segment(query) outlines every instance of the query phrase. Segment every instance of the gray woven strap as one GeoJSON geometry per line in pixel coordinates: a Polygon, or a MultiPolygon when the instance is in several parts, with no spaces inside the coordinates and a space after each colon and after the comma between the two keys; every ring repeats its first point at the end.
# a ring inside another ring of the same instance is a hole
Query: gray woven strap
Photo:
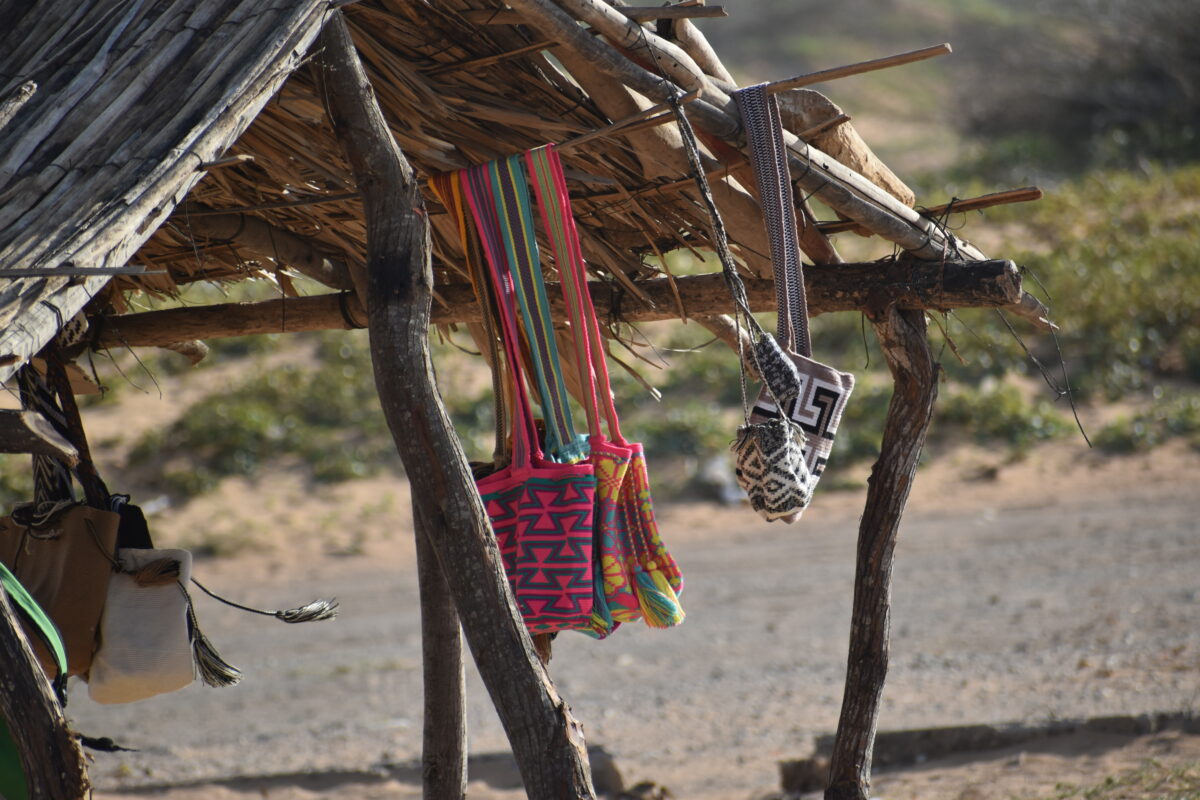
{"type": "Polygon", "coordinates": [[[741,89],[733,94],[741,114],[750,147],[751,159],[759,189],[760,202],[769,236],[776,289],[777,309],[777,338],[781,345],[805,356],[812,356],[796,216],[779,109],[777,99],[766,92],[765,83],[741,89]]]}

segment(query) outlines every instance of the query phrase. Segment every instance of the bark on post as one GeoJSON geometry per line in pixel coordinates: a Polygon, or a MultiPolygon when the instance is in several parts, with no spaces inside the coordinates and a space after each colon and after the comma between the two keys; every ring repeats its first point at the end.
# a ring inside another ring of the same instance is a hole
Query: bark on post
{"type": "Polygon", "coordinates": [[[538,800],[569,800],[594,797],[582,730],[558,694],[537,657],[511,595],[493,535],[462,450],[437,391],[427,342],[432,285],[428,221],[415,175],[389,132],[340,13],[333,13],[321,37],[323,77],[331,116],[363,196],[367,230],[368,312],[372,355],[380,401],[406,470],[430,540],[450,586],[470,649],[509,738],[529,797],[538,800]]]}
{"type": "Polygon", "coordinates": [[[930,421],[937,392],[937,370],[927,343],[925,312],[890,309],[872,317],[872,324],[894,379],[894,391],[887,413],[880,454],[872,470],[864,513],[860,525],[847,673],[843,702],[831,760],[830,779],[824,800],[866,800],[869,796],[871,763],[880,703],[888,665],[890,617],[890,587],[894,548],[901,516],[908,497],[930,421]]]}
{"type": "Polygon", "coordinates": [[[421,504],[414,495],[413,504],[417,567],[420,599],[423,661],[424,713],[422,768],[423,796],[424,800],[464,800],[467,788],[467,732],[464,673],[459,619],[450,588],[429,537],[428,525],[423,515],[421,504]]]}
{"type": "Polygon", "coordinates": [[[0,588],[0,712],[19,750],[30,800],[82,800],[91,789],[82,752],[22,631],[6,592],[0,588]]]}

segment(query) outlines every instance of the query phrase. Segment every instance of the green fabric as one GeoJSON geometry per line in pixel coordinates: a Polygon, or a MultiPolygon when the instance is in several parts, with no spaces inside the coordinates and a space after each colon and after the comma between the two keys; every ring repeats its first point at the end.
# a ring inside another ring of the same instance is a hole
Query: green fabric
{"type": "Polygon", "coordinates": [[[16,744],[11,736],[4,720],[0,718],[0,800],[28,800],[28,790],[16,744]]]}
{"type": "Polygon", "coordinates": [[[0,562],[0,585],[36,626],[40,632],[43,640],[54,656],[59,670],[59,675],[64,675],[67,670],[66,652],[59,632],[55,624],[9,569],[6,565],[0,562]]]}

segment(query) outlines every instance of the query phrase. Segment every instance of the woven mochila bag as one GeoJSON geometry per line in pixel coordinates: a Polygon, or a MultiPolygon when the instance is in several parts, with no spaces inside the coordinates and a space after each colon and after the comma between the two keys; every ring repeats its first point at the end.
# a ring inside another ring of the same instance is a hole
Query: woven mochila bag
{"type": "Polygon", "coordinates": [[[777,304],[777,340],[795,369],[773,369],[760,362],[764,383],[750,417],[751,426],[764,426],[760,444],[753,446],[739,440],[739,466],[745,471],[752,486],[751,501],[757,512],[768,520],[796,521],[807,507],[830,454],[835,435],[854,384],[854,376],[813,360],[795,212],[777,100],[761,84],[734,92],[751,147],[751,154],[772,252],[777,304]],[[796,459],[789,441],[797,437],[797,427],[801,433],[803,469],[792,463],[796,459]],[[783,475],[801,475],[795,486],[787,486],[783,475]]]}
{"type": "Polygon", "coordinates": [[[613,400],[599,325],[587,285],[586,270],[561,162],[552,144],[529,151],[525,156],[546,231],[560,275],[562,290],[575,347],[582,399],[589,423],[589,452],[597,482],[594,539],[596,575],[592,633],[600,638],[609,634],[621,623],[642,619],[652,627],[664,628],[679,624],[685,618],[678,596],[683,586],[682,573],[661,539],[655,519],[644,451],[640,443],[627,442],[622,434],[613,400]],[[609,435],[606,439],[601,426],[601,406],[609,435]]]}
{"type": "MultiPolygon", "coordinates": [[[[461,186],[481,238],[498,307],[503,343],[511,377],[512,407],[512,463],[477,482],[500,548],[516,602],[528,629],[535,634],[589,628],[593,608],[592,533],[596,478],[590,462],[557,463],[544,457],[526,392],[516,313],[515,261],[538,265],[537,249],[528,212],[527,187],[519,156],[460,171],[461,186]]],[[[560,438],[559,445],[569,446],[574,443],[560,438]]]]}
{"type": "Polygon", "coordinates": [[[693,175],[711,223],[712,240],[722,266],[722,273],[733,300],[734,317],[738,330],[740,380],[744,425],[738,428],[733,446],[736,479],[748,496],[752,507],[769,519],[782,518],[807,505],[811,497],[811,476],[803,457],[804,435],[797,424],[786,418],[776,421],[752,420],[746,387],[747,363],[752,360],[764,381],[764,391],[784,396],[796,390],[801,381],[791,357],[774,338],[761,329],[750,310],[745,288],[736,270],[724,227],[703,170],[694,133],[681,104],[676,100],[673,107],[693,175]],[[747,349],[741,348],[743,326],[750,334],[754,345],[747,349]]]}

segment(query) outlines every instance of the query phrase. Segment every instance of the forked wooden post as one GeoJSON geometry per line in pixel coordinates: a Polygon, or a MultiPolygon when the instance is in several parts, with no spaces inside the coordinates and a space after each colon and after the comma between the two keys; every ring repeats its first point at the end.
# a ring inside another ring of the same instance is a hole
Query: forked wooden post
{"type": "Polygon", "coordinates": [[[846,682],[841,712],[832,755],[829,784],[824,800],[867,800],[869,796],[872,754],[877,727],[879,707],[887,672],[889,651],[891,574],[897,533],[931,419],[937,392],[937,369],[927,343],[925,312],[890,309],[870,319],[894,379],[894,392],[889,405],[879,457],[872,470],[863,517],[860,524],[846,682]]]}
{"type": "Polygon", "coordinates": [[[412,487],[412,495],[452,593],[467,641],[511,744],[528,796],[534,800],[594,799],[582,729],[556,691],[537,656],[511,594],[498,551],[464,453],[449,420],[434,381],[428,342],[429,318],[433,284],[428,219],[414,172],[389,131],[340,12],[333,12],[320,39],[321,63],[330,114],[363,198],[367,235],[368,311],[372,357],[381,404],[412,487]]]}
{"type": "Polygon", "coordinates": [[[83,800],[91,788],[82,752],[22,631],[6,592],[0,588],[0,676],[4,685],[0,689],[0,715],[5,721],[19,752],[31,800],[83,800]]]}

